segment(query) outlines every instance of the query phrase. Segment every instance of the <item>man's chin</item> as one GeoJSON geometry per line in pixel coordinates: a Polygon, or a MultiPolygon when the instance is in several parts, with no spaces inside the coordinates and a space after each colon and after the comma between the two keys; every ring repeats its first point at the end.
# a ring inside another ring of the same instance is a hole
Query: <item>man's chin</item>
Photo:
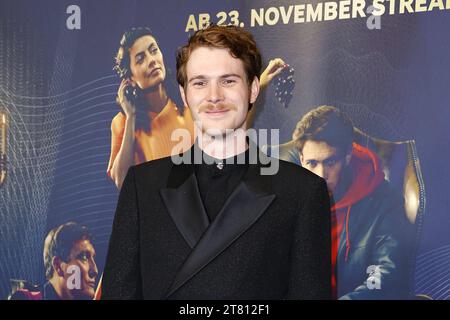
{"type": "Polygon", "coordinates": [[[232,129],[214,128],[205,128],[203,131],[203,133],[209,136],[217,138],[221,138],[225,136],[226,136],[228,130],[229,133],[230,131],[231,133],[232,129]]]}
{"type": "Polygon", "coordinates": [[[82,290],[76,290],[72,291],[72,296],[73,296],[75,300],[91,300],[93,299],[95,294],[95,290],[93,288],[89,287],[89,288],[82,290]]]}

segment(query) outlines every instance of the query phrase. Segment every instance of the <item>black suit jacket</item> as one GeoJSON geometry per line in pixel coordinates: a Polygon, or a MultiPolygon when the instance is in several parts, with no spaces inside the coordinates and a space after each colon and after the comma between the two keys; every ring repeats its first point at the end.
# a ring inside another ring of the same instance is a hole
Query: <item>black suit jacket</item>
{"type": "Polygon", "coordinates": [[[260,170],[267,161],[268,157],[259,152],[259,160],[266,158],[251,165],[214,220],[210,222],[203,206],[192,164],[173,164],[170,157],[152,161],[130,168],[122,187],[116,211],[102,283],[102,299],[329,299],[331,295],[330,281],[331,277],[330,254],[331,250],[329,200],[325,181],[307,170],[283,161],[279,161],[279,172],[275,175],[261,175],[260,170]]]}

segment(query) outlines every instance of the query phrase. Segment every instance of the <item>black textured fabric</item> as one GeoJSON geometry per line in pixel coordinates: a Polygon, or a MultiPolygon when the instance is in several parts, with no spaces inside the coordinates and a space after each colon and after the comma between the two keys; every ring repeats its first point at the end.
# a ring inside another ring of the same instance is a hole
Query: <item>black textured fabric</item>
{"type": "Polygon", "coordinates": [[[61,300],[61,299],[57,294],[54,288],[50,282],[46,282],[44,286],[43,293],[43,300],[61,300]]]}
{"type": "Polygon", "coordinates": [[[206,212],[187,210],[198,207],[195,202],[200,201],[200,192],[195,177],[194,164],[174,164],[171,158],[163,158],[130,168],[121,190],[115,217],[103,276],[102,299],[331,299],[331,240],[329,199],[325,181],[307,170],[292,164],[281,161],[276,175],[262,175],[261,170],[264,162],[249,165],[243,176],[213,221],[207,224],[203,234],[197,237],[196,229],[191,226],[193,221],[201,223],[208,218],[206,212]],[[187,239],[199,238],[192,247],[187,239]],[[195,191],[187,192],[186,188],[194,187],[195,191]],[[199,198],[191,196],[198,192],[199,198]],[[175,201],[177,205],[169,205],[175,201]]]}
{"type": "MultiPolygon", "coordinates": [[[[207,161],[203,161],[203,164],[195,164],[195,172],[197,179],[202,200],[210,221],[213,221],[219,212],[226,200],[239,183],[248,168],[248,161],[245,163],[238,163],[238,156],[236,156],[222,160],[213,158],[203,153],[203,157],[210,159],[207,161]]],[[[245,159],[248,159],[248,149],[245,153],[245,159]]]]}

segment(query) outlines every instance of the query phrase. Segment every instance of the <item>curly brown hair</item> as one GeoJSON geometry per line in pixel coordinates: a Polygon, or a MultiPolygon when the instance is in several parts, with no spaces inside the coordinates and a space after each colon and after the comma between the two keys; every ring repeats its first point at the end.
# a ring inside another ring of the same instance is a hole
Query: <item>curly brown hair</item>
{"type": "Polygon", "coordinates": [[[323,105],[311,110],[303,116],[297,124],[292,136],[296,147],[301,154],[304,145],[306,141],[310,141],[325,142],[329,145],[338,149],[341,153],[346,154],[352,150],[352,144],[354,140],[354,130],[352,121],[346,114],[335,107],[323,105]]]}
{"type": "Polygon", "coordinates": [[[186,66],[192,52],[199,47],[210,47],[224,49],[228,49],[231,55],[235,58],[239,59],[243,62],[249,86],[256,76],[259,80],[262,66],[262,60],[260,52],[251,33],[240,27],[234,26],[222,26],[212,25],[204,29],[197,31],[190,37],[187,44],[179,49],[176,56],[177,82],[184,88],[187,81],[186,66]]]}

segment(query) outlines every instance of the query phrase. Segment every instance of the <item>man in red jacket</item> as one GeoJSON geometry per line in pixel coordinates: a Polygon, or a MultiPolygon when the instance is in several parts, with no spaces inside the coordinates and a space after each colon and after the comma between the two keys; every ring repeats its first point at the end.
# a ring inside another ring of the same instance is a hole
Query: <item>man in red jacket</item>
{"type": "Polygon", "coordinates": [[[335,107],[321,106],[305,114],[298,123],[293,134],[301,165],[325,179],[330,193],[332,216],[332,264],[333,268],[332,283],[335,296],[341,299],[398,299],[407,298],[409,273],[408,268],[410,253],[407,241],[411,231],[411,226],[406,219],[402,198],[385,179],[380,161],[374,152],[354,142],[353,124],[348,116],[335,107]]]}

